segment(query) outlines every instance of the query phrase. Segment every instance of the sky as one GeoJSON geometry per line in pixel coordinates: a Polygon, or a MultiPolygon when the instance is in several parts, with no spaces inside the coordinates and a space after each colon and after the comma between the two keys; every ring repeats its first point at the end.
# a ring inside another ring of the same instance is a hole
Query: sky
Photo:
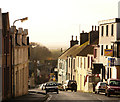
{"type": "Polygon", "coordinates": [[[75,36],[77,36],[79,41],[80,34],[84,29],[84,32],[88,32],[92,29],[92,25],[97,25],[98,27],[98,21],[115,18],[119,17],[118,16],[118,3],[120,0],[2,0],[0,4],[0,7],[2,11],[2,13],[9,12],[10,27],[11,25],[12,27],[14,20],[26,17],[28,17],[28,20],[22,23],[19,21],[16,22],[15,25],[17,28],[21,27],[25,29],[28,29],[28,35],[30,39],[30,42],[36,42],[41,44],[49,48],[54,49],[63,48],[68,48],[70,45],[71,36],[73,35],[76,40],[75,36]]]}

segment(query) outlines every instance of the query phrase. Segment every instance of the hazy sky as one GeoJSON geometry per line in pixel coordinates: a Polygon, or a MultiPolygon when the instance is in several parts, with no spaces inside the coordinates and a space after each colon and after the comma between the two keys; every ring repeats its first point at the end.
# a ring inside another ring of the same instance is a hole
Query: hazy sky
{"type": "Polygon", "coordinates": [[[73,35],[75,40],[75,36],[78,36],[79,39],[79,34],[83,29],[86,33],[90,31],[92,27],[90,26],[94,25],[98,25],[98,21],[107,19],[116,18],[118,17],[118,4],[119,0],[3,0],[0,2],[0,6],[2,10],[2,13],[7,12],[9,12],[10,21],[10,25],[12,25],[14,20],[25,17],[28,17],[28,21],[26,21],[22,23],[19,21],[14,24],[18,27],[28,28],[29,32],[30,42],[38,42],[50,48],[57,48],[64,47],[68,48],[70,44],[69,43],[70,39],[71,41],[71,36],[73,35]]]}

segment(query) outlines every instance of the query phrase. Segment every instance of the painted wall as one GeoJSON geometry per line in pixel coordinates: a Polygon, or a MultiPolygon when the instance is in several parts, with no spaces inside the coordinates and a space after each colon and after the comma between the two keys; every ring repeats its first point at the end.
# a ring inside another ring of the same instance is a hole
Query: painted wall
{"type": "Polygon", "coordinates": [[[2,19],[1,8],[0,11],[0,102],[2,101],[2,19]]]}

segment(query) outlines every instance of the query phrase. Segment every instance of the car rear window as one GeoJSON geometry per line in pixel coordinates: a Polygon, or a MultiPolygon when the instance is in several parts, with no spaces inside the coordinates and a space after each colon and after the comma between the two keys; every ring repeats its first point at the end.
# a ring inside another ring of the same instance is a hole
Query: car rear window
{"type": "Polygon", "coordinates": [[[100,83],[100,85],[106,85],[106,83],[100,83]]]}
{"type": "Polygon", "coordinates": [[[45,86],[57,86],[59,84],[55,83],[50,83],[45,86]]]}
{"type": "Polygon", "coordinates": [[[111,86],[120,86],[120,81],[116,80],[111,80],[109,84],[111,86]]]}

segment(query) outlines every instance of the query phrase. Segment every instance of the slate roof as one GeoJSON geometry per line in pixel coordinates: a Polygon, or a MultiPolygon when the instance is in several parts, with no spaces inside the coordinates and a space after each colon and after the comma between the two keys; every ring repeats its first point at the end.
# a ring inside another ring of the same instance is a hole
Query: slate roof
{"type": "Polygon", "coordinates": [[[73,56],[74,57],[83,49],[90,43],[88,42],[85,43],[81,45],[77,45],[77,44],[70,48],[68,48],[64,53],[63,52],[59,58],[60,59],[67,59],[67,55],[69,58],[69,56],[73,56]]]}
{"type": "Polygon", "coordinates": [[[77,55],[78,56],[87,56],[87,54],[93,54],[94,52],[94,46],[92,45],[98,45],[99,39],[97,39],[90,45],[85,46],[87,47],[83,47],[85,48],[81,50],[77,55]]]}
{"type": "Polygon", "coordinates": [[[77,56],[87,56],[87,54],[93,54],[94,50],[94,46],[88,45],[84,48],[84,49],[77,54],[77,56]]]}

